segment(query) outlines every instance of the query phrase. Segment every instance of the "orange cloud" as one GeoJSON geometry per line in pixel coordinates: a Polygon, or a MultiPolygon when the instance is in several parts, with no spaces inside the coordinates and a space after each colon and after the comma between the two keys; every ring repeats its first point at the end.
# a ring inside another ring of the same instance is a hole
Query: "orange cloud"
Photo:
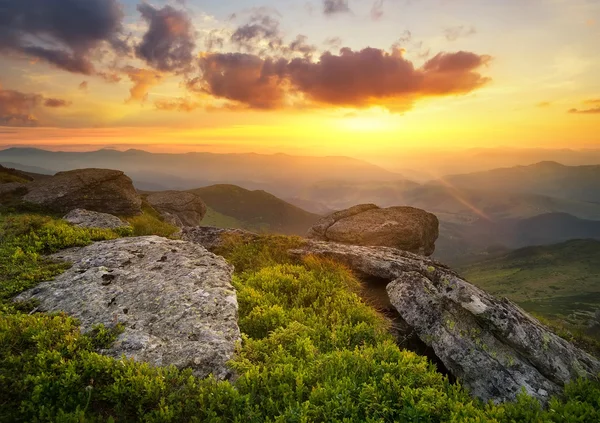
{"type": "Polygon", "coordinates": [[[154,105],[157,110],[165,111],[169,111],[190,112],[195,110],[202,106],[199,103],[195,102],[188,98],[177,98],[175,99],[160,99],[155,101],[154,105]]]}
{"type": "Polygon", "coordinates": [[[585,109],[581,109],[573,108],[568,111],[568,113],[575,114],[600,114],[600,99],[589,99],[582,102],[583,104],[595,106],[597,107],[594,107],[585,109]]]}
{"type": "Polygon", "coordinates": [[[11,90],[4,90],[0,85],[0,126],[37,126],[38,120],[34,114],[34,110],[42,106],[53,108],[70,106],[71,102],[59,99],[51,98],[46,98],[39,94],[32,94],[11,90]]]}
{"type": "Polygon", "coordinates": [[[148,94],[148,90],[162,81],[163,75],[158,72],[146,69],[128,66],[123,69],[123,71],[134,84],[130,90],[130,96],[127,102],[138,101],[143,102],[147,100],[148,94]]]}

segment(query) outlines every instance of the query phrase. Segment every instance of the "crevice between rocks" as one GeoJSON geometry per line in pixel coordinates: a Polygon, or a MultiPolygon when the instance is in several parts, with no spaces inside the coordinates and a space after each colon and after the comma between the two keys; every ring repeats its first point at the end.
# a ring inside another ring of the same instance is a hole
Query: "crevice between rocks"
{"type": "Polygon", "coordinates": [[[362,295],[366,302],[376,309],[387,318],[391,323],[391,332],[400,348],[405,349],[426,357],[435,365],[440,373],[448,377],[451,383],[456,383],[456,378],[448,369],[437,355],[433,349],[422,341],[412,327],[404,320],[400,314],[392,304],[386,290],[387,285],[392,282],[392,280],[376,277],[369,275],[358,275],[359,279],[362,283],[363,287],[362,295]]]}

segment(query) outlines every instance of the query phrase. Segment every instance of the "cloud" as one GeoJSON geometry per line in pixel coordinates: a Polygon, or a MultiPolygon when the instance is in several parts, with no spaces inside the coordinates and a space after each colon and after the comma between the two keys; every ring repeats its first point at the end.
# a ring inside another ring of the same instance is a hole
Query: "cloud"
{"type": "Polygon", "coordinates": [[[177,10],[170,6],[166,6],[161,9],[155,9],[151,5],[144,3],[137,7],[143,18],[148,23],[149,27],[142,40],[136,47],[135,51],[137,57],[143,60],[150,66],[162,72],[182,72],[190,69],[194,54],[196,33],[190,19],[184,12],[177,10]]]}
{"type": "Polygon", "coordinates": [[[551,106],[552,104],[552,102],[544,101],[537,104],[536,107],[541,108],[547,108],[551,106]]]}
{"type": "Polygon", "coordinates": [[[257,9],[250,17],[248,22],[238,27],[231,36],[231,42],[239,48],[247,52],[255,52],[264,49],[275,51],[279,49],[283,44],[282,35],[280,31],[280,22],[266,10],[257,9]]]}
{"type": "Polygon", "coordinates": [[[89,75],[95,73],[92,61],[93,52],[101,45],[106,45],[115,51],[122,52],[127,50],[126,44],[121,40],[123,12],[118,0],[4,0],[2,3],[0,21],[0,53],[25,55],[51,64],[69,72],[89,75]]]}
{"type": "Polygon", "coordinates": [[[383,17],[384,13],[383,9],[384,1],[385,0],[375,0],[372,7],[370,12],[372,20],[379,20],[383,17]]]}
{"type": "Polygon", "coordinates": [[[43,103],[45,107],[54,108],[68,107],[73,104],[72,103],[71,101],[67,101],[62,99],[50,98],[46,98],[43,103]]]}
{"type": "Polygon", "coordinates": [[[89,86],[88,82],[87,81],[83,81],[78,85],[78,89],[82,91],[87,91],[89,86]]]}
{"type": "Polygon", "coordinates": [[[588,114],[586,115],[595,114],[600,114],[600,98],[597,99],[589,99],[582,102],[582,104],[594,106],[596,107],[594,107],[583,109],[571,108],[573,109],[568,110],[568,113],[575,114],[588,114]]]}
{"type": "Polygon", "coordinates": [[[0,126],[34,126],[38,125],[38,119],[34,114],[35,110],[42,106],[54,108],[55,107],[62,107],[70,105],[71,103],[63,100],[50,98],[45,99],[41,94],[30,94],[12,90],[4,90],[0,85],[0,126]]]}
{"type": "Polygon", "coordinates": [[[470,36],[476,34],[476,30],[474,26],[468,27],[462,26],[451,27],[444,29],[444,35],[448,41],[455,41],[461,38],[465,38],[470,36]]]}
{"type": "Polygon", "coordinates": [[[189,98],[177,98],[173,99],[160,99],[155,101],[154,105],[157,110],[166,111],[191,112],[201,107],[199,103],[195,102],[189,98]]]}
{"type": "Polygon", "coordinates": [[[162,81],[163,75],[156,71],[141,68],[137,68],[130,66],[121,69],[129,78],[134,84],[130,90],[130,97],[125,101],[130,102],[136,101],[143,102],[147,100],[149,89],[158,84],[162,81]]]}
{"type": "Polygon", "coordinates": [[[350,9],[348,5],[348,0],[323,0],[323,13],[326,15],[333,15],[343,13],[349,13],[350,9]]]}
{"type": "Polygon", "coordinates": [[[341,48],[343,42],[341,38],[339,37],[328,37],[323,43],[324,45],[328,47],[337,49],[341,48]]]}
{"type": "Polygon", "coordinates": [[[116,83],[121,82],[122,78],[117,72],[111,71],[109,72],[97,72],[96,75],[100,77],[109,83],[116,83]]]}
{"type": "Polygon", "coordinates": [[[394,50],[390,53],[380,49],[368,48],[359,51],[343,48],[337,56],[326,51],[317,62],[302,58],[289,59],[281,58],[262,58],[256,55],[237,53],[208,53],[201,58],[200,64],[202,75],[188,82],[187,87],[194,92],[234,102],[241,106],[258,109],[274,109],[294,106],[301,107],[334,106],[341,107],[364,108],[376,105],[393,110],[405,110],[419,97],[465,94],[481,87],[489,81],[478,72],[479,68],[488,64],[492,57],[468,52],[440,53],[418,68],[402,56],[402,50],[394,50]]]}
{"type": "Polygon", "coordinates": [[[600,114],[600,106],[597,107],[588,109],[578,109],[574,108],[569,110],[568,113],[575,114],[600,114]]]}

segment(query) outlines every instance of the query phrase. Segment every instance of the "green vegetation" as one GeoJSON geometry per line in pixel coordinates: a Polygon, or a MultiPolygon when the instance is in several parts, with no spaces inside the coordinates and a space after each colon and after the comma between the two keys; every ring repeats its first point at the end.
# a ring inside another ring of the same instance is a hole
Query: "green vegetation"
{"type": "MultiPolygon", "coordinates": [[[[546,410],[524,394],[517,403],[498,406],[476,402],[458,385],[453,385],[423,357],[398,348],[388,330],[389,322],[359,297],[360,284],[346,268],[334,262],[312,258],[295,262],[285,251],[301,243],[300,238],[266,237],[247,243],[232,238],[220,252],[237,267],[234,282],[238,292],[239,322],[244,339],[231,366],[239,374],[234,382],[196,379],[189,371],[172,368],[156,368],[129,360],[105,357],[95,352],[111,343],[119,329],[97,328],[89,334],[81,334],[76,321],[63,314],[23,313],[18,307],[6,306],[0,311],[0,421],[27,422],[391,422],[596,422],[600,420],[600,384],[587,381],[577,381],[568,386],[563,397],[554,399],[546,410]]],[[[16,271],[2,278],[3,300],[64,269],[64,263],[47,271],[43,253],[119,235],[114,233],[80,230],[54,219],[37,216],[15,216],[3,219],[2,257],[12,257],[18,249],[33,254],[22,271],[16,271]]],[[[11,264],[4,264],[2,270],[11,269],[11,264]]]]}
{"type": "Polygon", "coordinates": [[[124,219],[133,227],[133,235],[138,236],[156,235],[164,237],[172,237],[178,230],[178,228],[164,221],[164,218],[145,201],[142,201],[142,214],[138,216],[128,217],[124,219]]]}
{"type": "Polygon", "coordinates": [[[579,325],[586,323],[595,309],[600,308],[600,242],[593,240],[574,240],[554,245],[530,247],[517,250],[463,267],[460,271],[466,279],[493,294],[504,296],[516,302],[528,311],[554,319],[561,319],[570,324],[579,325]]]}
{"type": "MultiPolygon", "coordinates": [[[[222,216],[216,216],[219,220],[217,226],[221,227],[222,219],[233,219],[245,229],[263,233],[278,233],[290,235],[304,235],[308,230],[320,217],[290,204],[264,191],[250,191],[234,185],[215,185],[190,191],[199,195],[210,208],[222,216]]],[[[201,224],[208,224],[205,217],[201,224]]]]}
{"type": "Polygon", "coordinates": [[[211,226],[219,228],[226,228],[243,229],[252,230],[257,229],[249,226],[243,222],[235,218],[222,214],[207,206],[207,210],[206,214],[202,220],[200,225],[207,226],[211,226]]]}
{"type": "Polygon", "coordinates": [[[112,239],[129,234],[125,231],[119,231],[92,229],[83,229],[74,227],[63,221],[54,219],[50,217],[32,214],[5,216],[0,217],[0,301],[5,301],[16,294],[56,275],[65,270],[67,265],[50,261],[44,255],[56,252],[64,248],[87,245],[94,241],[112,239]]]}
{"type": "Polygon", "coordinates": [[[26,183],[32,180],[30,177],[23,173],[14,169],[7,168],[0,165],[0,184],[17,182],[15,183],[26,183]]]}

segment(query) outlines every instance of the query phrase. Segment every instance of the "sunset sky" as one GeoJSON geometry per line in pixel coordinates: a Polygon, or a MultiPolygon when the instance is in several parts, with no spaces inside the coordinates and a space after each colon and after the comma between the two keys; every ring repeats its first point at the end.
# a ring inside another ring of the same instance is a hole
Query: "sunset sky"
{"type": "Polygon", "coordinates": [[[56,149],[128,148],[133,147],[154,151],[274,152],[354,155],[398,153],[406,149],[444,149],[498,146],[600,148],[600,0],[234,0],[230,1],[182,0],[145,2],[140,0],[5,0],[0,3],[0,147],[30,145],[56,149]]]}

